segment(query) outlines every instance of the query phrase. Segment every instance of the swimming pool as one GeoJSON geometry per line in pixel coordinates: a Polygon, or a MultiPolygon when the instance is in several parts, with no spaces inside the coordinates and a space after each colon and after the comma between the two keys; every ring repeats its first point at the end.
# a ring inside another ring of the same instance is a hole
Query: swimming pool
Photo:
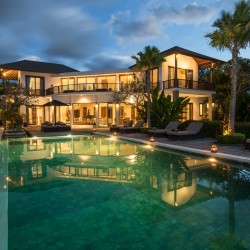
{"type": "Polygon", "coordinates": [[[0,170],[1,198],[8,204],[8,217],[2,224],[3,229],[5,225],[5,241],[9,249],[126,249],[250,249],[250,219],[249,215],[250,201],[250,172],[248,167],[242,166],[234,166],[229,163],[219,162],[214,159],[173,151],[111,138],[86,135],[62,138],[58,137],[27,139],[6,142],[2,142],[2,166],[0,170]]]}

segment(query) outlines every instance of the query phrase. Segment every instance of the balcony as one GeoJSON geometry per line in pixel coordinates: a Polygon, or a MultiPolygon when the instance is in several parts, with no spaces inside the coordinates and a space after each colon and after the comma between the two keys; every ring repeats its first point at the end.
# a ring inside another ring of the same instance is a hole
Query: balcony
{"type": "Polygon", "coordinates": [[[46,89],[46,95],[58,94],[65,93],[86,92],[105,92],[116,91],[120,91],[120,84],[114,83],[89,83],[85,84],[76,84],[62,85],[56,86],[46,89]]]}
{"type": "Polygon", "coordinates": [[[175,86],[175,79],[173,79],[169,80],[163,81],[163,88],[164,90],[168,89],[177,88],[191,89],[200,90],[207,90],[212,91],[213,89],[213,84],[190,80],[182,79],[177,79],[177,86],[175,86]]]}
{"type": "MultiPolygon", "coordinates": [[[[45,96],[45,90],[43,89],[32,89],[22,88],[18,87],[20,91],[20,93],[24,94],[25,95],[43,96],[45,96]]],[[[9,89],[7,92],[5,88],[1,86],[0,91],[0,95],[2,95],[6,94],[6,92],[10,93],[9,89]]],[[[17,88],[13,89],[14,92],[15,90],[17,88]]]]}
{"type": "Polygon", "coordinates": [[[28,90],[31,95],[38,96],[45,96],[45,90],[43,89],[30,89],[28,90]]]}
{"type": "MultiPolygon", "coordinates": [[[[122,83],[89,83],[85,84],[73,84],[65,85],[53,86],[47,89],[46,90],[46,95],[58,94],[65,93],[87,92],[122,92],[124,87],[124,84],[122,83]]],[[[154,83],[151,83],[151,88],[156,88],[154,87],[159,86],[158,82],[154,83]]]]}

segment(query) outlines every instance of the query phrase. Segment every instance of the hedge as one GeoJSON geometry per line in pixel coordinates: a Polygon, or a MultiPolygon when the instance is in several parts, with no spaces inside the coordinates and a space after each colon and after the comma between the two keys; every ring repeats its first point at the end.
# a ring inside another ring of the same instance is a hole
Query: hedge
{"type": "Polygon", "coordinates": [[[235,126],[235,132],[237,133],[241,133],[245,135],[245,138],[250,138],[250,122],[246,122],[248,123],[236,123],[235,126]]]}
{"type": "Polygon", "coordinates": [[[227,144],[234,144],[243,143],[245,139],[245,135],[240,133],[233,133],[235,134],[227,135],[218,135],[217,138],[218,143],[227,144]]]}

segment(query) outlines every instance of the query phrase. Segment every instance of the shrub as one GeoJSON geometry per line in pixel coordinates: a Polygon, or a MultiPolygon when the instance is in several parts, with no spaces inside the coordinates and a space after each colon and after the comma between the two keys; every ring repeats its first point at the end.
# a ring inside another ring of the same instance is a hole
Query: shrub
{"type": "Polygon", "coordinates": [[[217,140],[219,143],[226,144],[234,144],[243,143],[245,139],[245,135],[240,133],[233,133],[235,134],[227,135],[219,135],[217,136],[217,140]]]}
{"type": "Polygon", "coordinates": [[[249,122],[247,123],[236,123],[235,126],[235,132],[244,134],[246,138],[250,138],[250,124],[249,122]]]}
{"type": "Polygon", "coordinates": [[[222,122],[220,121],[216,121],[202,120],[203,124],[203,126],[201,130],[202,131],[200,132],[206,136],[215,138],[219,135],[222,134],[222,122]]]}

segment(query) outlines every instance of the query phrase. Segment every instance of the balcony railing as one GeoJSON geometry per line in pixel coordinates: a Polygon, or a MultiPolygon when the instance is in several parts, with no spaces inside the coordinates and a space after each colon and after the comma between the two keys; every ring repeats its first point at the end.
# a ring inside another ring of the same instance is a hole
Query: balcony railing
{"type": "Polygon", "coordinates": [[[165,91],[165,89],[178,88],[192,89],[201,90],[208,90],[212,91],[213,89],[213,84],[209,83],[205,83],[197,81],[182,79],[177,79],[177,86],[175,86],[175,79],[173,79],[169,80],[163,81],[163,87],[165,91]]]}
{"type": "MultiPolygon", "coordinates": [[[[45,96],[45,90],[43,89],[37,89],[33,90],[35,89],[20,88],[20,93],[25,94],[23,95],[27,95],[30,94],[28,95],[41,96],[45,96]]],[[[9,89],[8,91],[5,90],[7,89],[1,88],[0,89],[0,95],[2,95],[6,94],[6,92],[9,92],[10,93],[9,89]]]]}
{"type": "Polygon", "coordinates": [[[31,95],[40,96],[45,96],[45,90],[43,89],[30,89],[29,91],[31,95]]]}
{"type": "MultiPolygon", "coordinates": [[[[122,83],[88,83],[84,84],[74,84],[64,85],[54,86],[50,88],[46,89],[46,95],[58,94],[65,93],[85,92],[122,92],[124,88],[124,84],[122,83]]],[[[151,83],[151,88],[156,88],[154,87],[158,86],[158,83],[151,83]]]]}
{"type": "Polygon", "coordinates": [[[115,83],[102,83],[98,84],[92,83],[88,83],[84,84],[73,84],[56,86],[46,89],[46,95],[57,94],[63,93],[82,92],[94,92],[92,91],[100,92],[119,91],[120,91],[120,85],[115,83]]]}

